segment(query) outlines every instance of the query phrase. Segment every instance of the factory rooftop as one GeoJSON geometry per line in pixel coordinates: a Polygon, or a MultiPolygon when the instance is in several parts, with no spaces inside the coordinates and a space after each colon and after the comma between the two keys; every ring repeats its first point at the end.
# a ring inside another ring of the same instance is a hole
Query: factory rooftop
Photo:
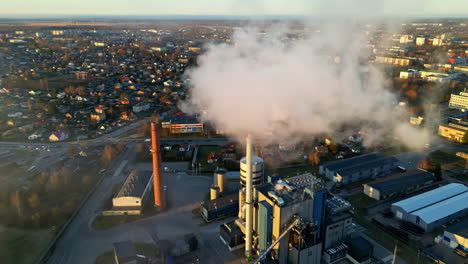
{"type": "Polygon", "coordinates": [[[342,212],[352,209],[352,207],[350,203],[342,198],[341,198],[338,196],[334,196],[328,199],[327,198],[326,207],[328,212],[333,215],[342,212]]]}
{"type": "Polygon", "coordinates": [[[442,200],[429,206],[423,208],[419,210],[412,212],[412,214],[418,217],[427,223],[432,223],[451,215],[466,209],[468,206],[468,190],[457,195],[455,195],[445,200],[442,200]]]}
{"type": "Polygon", "coordinates": [[[142,197],[147,186],[151,181],[152,177],[152,172],[150,171],[132,171],[128,176],[122,187],[118,193],[116,197],[128,197],[126,196],[135,197],[142,197]]]}
{"type": "Polygon", "coordinates": [[[378,167],[383,165],[395,163],[399,160],[392,156],[387,156],[381,153],[370,153],[368,154],[362,155],[355,157],[347,159],[336,161],[323,165],[322,167],[331,171],[335,171],[337,173],[341,175],[350,175],[356,172],[366,170],[371,168],[378,167]]]}
{"type": "Polygon", "coordinates": [[[429,181],[433,179],[433,175],[426,171],[416,169],[410,171],[396,174],[391,177],[380,180],[367,184],[369,186],[380,191],[381,195],[385,194],[398,192],[404,188],[404,187],[416,185],[425,182],[429,181]]]}
{"type": "Polygon", "coordinates": [[[218,198],[214,200],[210,200],[203,202],[202,201],[202,206],[208,211],[225,207],[234,204],[232,203],[237,203],[239,199],[239,195],[238,192],[233,192],[235,193],[228,194],[222,197],[218,198]]]}
{"type": "MultiPolygon", "coordinates": [[[[445,206],[449,206],[448,201],[453,203],[452,199],[458,197],[456,196],[464,195],[464,196],[468,194],[468,187],[462,184],[455,183],[451,183],[442,187],[420,194],[393,204],[393,205],[398,206],[410,214],[419,210],[419,214],[424,215],[428,212],[427,208],[435,208],[436,204],[444,203],[445,206]]],[[[468,200],[466,200],[464,206],[468,206],[468,200]]],[[[442,212],[433,211],[437,214],[442,214],[442,212]]],[[[439,209],[444,210],[444,207],[439,209]]]]}
{"type": "Polygon", "coordinates": [[[304,197],[305,191],[309,190],[312,191],[319,191],[325,189],[324,184],[322,180],[316,177],[309,173],[304,174],[288,178],[284,180],[279,180],[275,182],[271,183],[266,183],[262,185],[255,187],[256,190],[264,195],[273,199],[281,206],[289,203],[293,203],[303,200],[298,198],[304,197]]]}

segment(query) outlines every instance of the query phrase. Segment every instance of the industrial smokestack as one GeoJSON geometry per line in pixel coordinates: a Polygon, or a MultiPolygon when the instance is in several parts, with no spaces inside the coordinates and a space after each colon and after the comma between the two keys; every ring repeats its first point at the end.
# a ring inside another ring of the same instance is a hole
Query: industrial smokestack
{"type": "Polygon", "coordinates": [[[251,257],[252,253],[252,232],[253,228],[252,215],[253,204],[252,193],[252,161],[253,155],[252,157],[253,148],[250,135],[246,139],[246,176],[245,199],[246,210],[245,217],[246,228],[245,237],[245,253],[246,257],[251,257]]]}
{"type": "Polygon", "coordinates": [[[153,174],[153,179],[154,201],[154,205],[161,209],[165,208],[166,204],[165,203],[164,195],[162,185],[161,157],[160,150],[160,146],[158,128],[158,123],[152,122],[151,125],[151,144],[152,142],[151,149],[152,156],[153,174]]]}

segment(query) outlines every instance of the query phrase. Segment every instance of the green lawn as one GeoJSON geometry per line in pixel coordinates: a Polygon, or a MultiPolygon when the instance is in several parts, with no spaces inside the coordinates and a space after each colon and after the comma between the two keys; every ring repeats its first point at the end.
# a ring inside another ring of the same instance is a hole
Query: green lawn
{"type": "Polygon", "coordinates": [[[377,200],[375,200],[362,193],[358,195],[351,198],[350,201],[352,205],[356,208],[365,208],[377,202],[377,200]]]}
{"type": "Polygon", "coordinates": [[[96,259],[95,264],[114,264],[115,262],[114,254],[113,251],[109,251],[101,255],[96,259]]]}
{"type": "Polygon", "coordinates": [[[39,153],[35,150],[21,149],[11,149],[10,152],[23,159],[29,164],[33,162],[37,157],[39,153]]]}
{"type": "MultiPolygon", "coordinates": [[[[355,220],[356,222],[367,229],[370,237],[390,251],[393,252],[396,243],[398,247],[397,255],[408,263],[418,263],[417,254],[417,250],[413,248],[403,244],[395,238],[378,227],[368,221],[362,217],[356,215],[355,220]]],[[[426,258],[421,255],[419,261],[420,264],[429,264],[433,262],[426,258]]]]}
{"type": "Polygon", "coordinates": [[[106,230],[122,224],[128,223],[139,219],[143,218],[142,216],[138,215],[123,215],[107,216],[100,215],[96,216],[92,224],[92,228],[96,230],[106,230]]]}
{"type": "Polygon", "coordinates": [[[299,174],[310,173],[316,176],[318,176],[318,166],[313,166],[308,164],[306,165],[301,166],[286,168],[273,168],[265,170],[265,175],[275,175],[273,174],[279,175],[283,175],[289,177],[295,176],[299,174]]]}
{"type": "Polygon", "coordinates": [[[439,163],[443,165],[444,164],[462,161],[464,159],[463,158],[456,156],[456,151],[452,150],[438,150],[433,152],[432,152],[427,156],[430,158],[439,163]]]}
{"type": "Polygon", "coordinates": [[[53,237],[53,233],[48,230],[26,230],[14,228],[6,228],[0,227],[0,255],[1,263],[8,264],[27,264],[34,263],[53,237]]]}
{"type": "Polygon", "coordinates": [[[375,180],[376,179],[369,178],[367,179],[362,180],[355,182],[354,182],[347,184],[343,185],[343,189],[344,188],[347,190],[352,190],[356,188],[360,188],[363,189],[363,185],[371,182],[375,180]]]}
{"type": "Polygon", "coordinates": [[[201,145],[199,147],[196,159],[200,164],[201,162],[201,170],[204,171],[213,171],[217,168],[218,164],[216,163],[210,163],[212,164],[207,163],[207,158],[210,153],[216,153],[221,158],[221,154],[220,147],[216,145],[201,145]]]}
{"type": "MultiPolygon", "coordinates": [[[[152,244],[142,243],[134,243],[136,253],[147,257],[147,258],[152,260],[151,264],[152,263],[159,264],[165,263],[163,259],[162,254],[156,246],[152,244]]],[[[95,264],[113,264],[115,263],[114,259],[114,255],[113,251],[108,251],[103,254],[96,259],[95,264]]]]}
{"type": "MultiPolygon", "coordinates": [[[[349,200],[355,209],[355,216],[354,221],[360,225],[366,228],[370,237],[393,253],[393,251],[396,243],[398,246],[398,250],[397,255],[403,259],[408,263],[417,263],[417,250],[413,248],[403,244],[391,235],[369,221],[365,218],[366,212],[365,208],[377,202],[377,201],[363,194],[353,197],[349,200]]],[[[432,263],[427,259],[420,255],[419,264],[426,264],[432,263]]]]}
{"type": "Polygon", "coordinates": [[[387,155],[395,155],[408,152],[409,150],[406,146],[402,145],[394,145],[388,148],[383,150],[383,153],[387,155]]]}
{"type": "MultiPolygon", "coordinates": [[[[355,214],[354,221],[365,228],[366,228],[370,237],[393,253],[393,251],[396,243],[398,246],[398,250],[397,255],[408,263],[417,263],[417,250],[404,244],[403,244],[391,235],[369,221],[365,218],[366,212],[365,208],[377,202],[377,201],[363,194],[353,197],[349,200],[355,209],[355,214]]],[[[426,264],[432,263],[427,259],[420,255],[419,264],[426,264]]]]}

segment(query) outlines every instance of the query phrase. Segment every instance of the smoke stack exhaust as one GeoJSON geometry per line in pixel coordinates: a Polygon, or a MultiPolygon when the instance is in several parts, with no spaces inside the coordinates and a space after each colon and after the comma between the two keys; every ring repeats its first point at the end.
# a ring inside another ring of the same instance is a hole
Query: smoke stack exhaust
{"type": "Polygon", "coordinates": [[[252,253],[252,232],[253,228],[252,215],[253,204],[252,193],[253,192],[252,187],[252,161],[253,155],[252,157],[253,148],[250,135],[246,139],[246,176],[245,199],[245,204],[246,208],[245,219],[246,226],[245,243],[245,253],[246,257],[251,257],[252,253]]]}
{"type": "Polygon", "coordinates": [[[162,180],[161,161],[160,146],[158,128],[158,124],[152,121],[151,126],[151,150],[152,155],[153,175],[153,179],[154,201],[154,205],[161,209],[165,208],[166,204],[165,203],[164,195],[162,187],[162,180]]]}

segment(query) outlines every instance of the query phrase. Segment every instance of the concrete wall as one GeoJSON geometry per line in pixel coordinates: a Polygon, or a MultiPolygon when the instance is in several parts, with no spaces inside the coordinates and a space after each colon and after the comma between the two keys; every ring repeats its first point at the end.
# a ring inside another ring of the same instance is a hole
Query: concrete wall
{"type": "Polygon", "coordinates": [[[288,264],[320,264],[321,262],[321,247],[322,247],[321,243],[318,244],[310,247],[299,251],[295,248],[292,247],[289,251],[288,258],[288,264]]]}
{"type": "Polygon", "coordinates": [[[444,231],[444,235],[443,242],[447,244],[452,248],[460,247],[465,249],[466,251],[468,248],[468,238],[463,237],[459,235],[452,233],[448,231],[444,231]]]}
{"type": "Polygon", "coordinates": [[[341,220],[337,222],[331,223],[326,226],[324,244],[324,249],[327,249],[342,243],[345,238],[346,234],[346,231],[352,223],[352,217],[350,217],[341,220]]]}
{"type": "Polygon", "coordinates": [[[123,196],[121,197],[113,198],[113,206],[116,207],[133,207],[137,206],[141,207],[142,201],[142,199],[138,197],[123,196]]]}
{"type": "Polygon", "coordinates": [[[366,184],[365,183],[363,193],[372,198],[376,200],[380,200],[380,194],[379,190],[375,189],[370,186],[366,184]]]}
{"type": "Polygon", "coordinates": [[[397,206],[392,205],[391,210],[394,214],[397,219],[401,219],[407,221],[408,221],[422,228],[427,232],[430,232],[436,229],[441,226],[446,224],[452,221],[460,218],[468,214],[468,208],[452,215],[450,215],[435,222],[429,223],[424,222],[421,218],[418,224],[417,220],[417,216],[413,214],[409,214],[399,207],[397,206]],[[402,218],[398,217],[401,213],[402,218]]]}

